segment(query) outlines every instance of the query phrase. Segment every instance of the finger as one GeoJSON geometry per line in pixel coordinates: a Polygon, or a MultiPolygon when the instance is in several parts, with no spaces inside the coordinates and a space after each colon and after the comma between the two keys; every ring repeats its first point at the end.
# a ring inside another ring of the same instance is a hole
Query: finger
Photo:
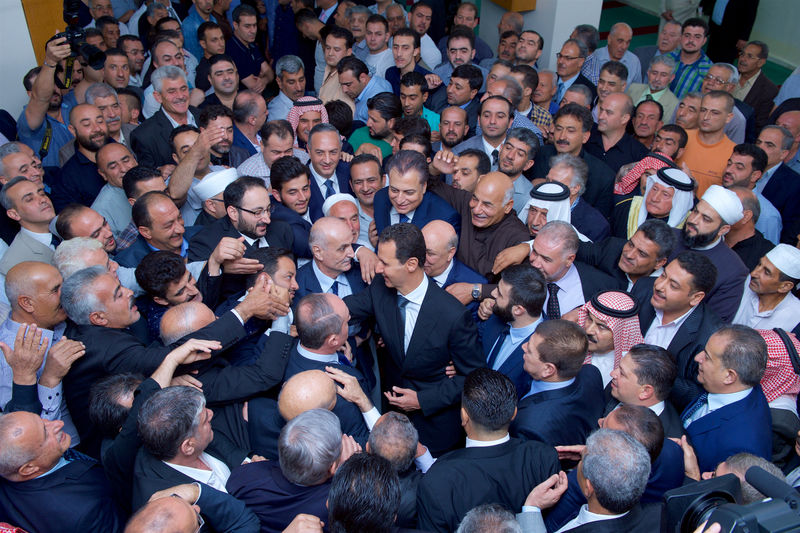
{"type": "Polygon", "coordinates": [[[7,362],[13,359],[13,351],[6,343],[2,342],[0,342],[0,352],[1,350],[7,362]]]}

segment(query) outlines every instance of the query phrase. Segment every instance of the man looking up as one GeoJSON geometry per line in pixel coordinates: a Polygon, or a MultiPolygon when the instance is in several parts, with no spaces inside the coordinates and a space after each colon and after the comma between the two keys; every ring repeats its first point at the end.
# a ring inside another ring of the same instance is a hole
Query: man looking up
{"type": "Polygon", "coordinates": [[[659,103],[663,108],[663,114],[667,121],[671,120],[678,105],[678,100],[669,89],[669,85],[674,78],[675,62],[669,55],[659,55],[654,58],[645,74],[645,83],[633,83],[628,86],[627,93],[632,99],[636,106],[643,101],[651,99],[659,103]]]}
{"type": "Polygon", "coordinates": [[[519,40],[514,52],[513,61],[518,65],[526,65],[535,68],[537,62],[542,53],[543,41],[542,37],[538,32],[531,30],[525,30],[519,36],[519,40]]]}

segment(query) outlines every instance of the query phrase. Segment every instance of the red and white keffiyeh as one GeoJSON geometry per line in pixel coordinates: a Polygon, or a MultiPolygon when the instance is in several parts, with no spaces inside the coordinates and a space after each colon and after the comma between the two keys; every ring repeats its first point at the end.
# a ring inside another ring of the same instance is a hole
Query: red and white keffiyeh
{"type": "MultiPolygon", "coordinates": [[[[585,326],[587,313],[591,313],[593,317],[605,323],[612,331],[614,342],[614,368],[617,368],[622,357],[635,345],[643,342],[638,316],[638,305],[629,293],[621,291],[605,291],[599,293],[580,308],[578,322],[581,327],[585,326]]],[[[583,364],[590,364],[593,355],[589,352],[583,364]]]]}
{"type": "Polygon", "coordinates": [[[288,114],[287,119],[291,125],[292,130],[295,134],[295,146],[298,146],[296,131],[299,124],[300,117],[305,113],[313,111],[320,113],[322,123],[328,123],[329,119],[327,111],[322,102],[317,97],[311,96],[304,96],[295,101],[294,105],[290,110],[288,114]]]}
{"type": "Polygon", "coordinates": [[[652,170],[655,172],[663,168],[673,167],[676,165],[668,163],[665,159],[671,161],[669,157],[659,153],[657,158],[653,155],[648,155],[641,160],[618,182],[614,185],[614,194],[621,195],[626,195],[632,192],[635,188],[639,186],[641,178],[645,171],[652,170]]]}
{"type": "MultiPolygon", "coordinates": [[[[761,381],[761,386],[767,401],[771,402],[783,395],[790,394],[798,394],[800,390],[800,376],[795,372],[786,346],[780,336],[774,330],[757,330],[767,343],[768,357],[766,369],[761,381]]],[[[800,342],[795,335],[789,332],[785,332],[796,350],[800,353],[800,342]]]]}

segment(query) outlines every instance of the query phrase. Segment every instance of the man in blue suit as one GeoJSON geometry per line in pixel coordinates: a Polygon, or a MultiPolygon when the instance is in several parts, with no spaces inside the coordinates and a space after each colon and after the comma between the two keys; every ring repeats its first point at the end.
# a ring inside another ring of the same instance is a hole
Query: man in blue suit
{"type": "Polygon", "coordinates": [[[518,399],[522,397],[530,391],[531,378],[523,367],[523,345],[527,343],[542,320],[542,309],[546,294],[544,278],[538,270],[529,264],[511,265],[503,270],[501,280],[481,306],[481,318],[486,318],[486,313],[490,313],[487,319],[479,325],[479,334],[481,338],[483,352],[486,357],[487,366],[504,374],[515,384],[518,399]]]}
{"type": "Polygon", "coordinates": [[[295,156],[284,156],[273,162],[270,180],[274,202],[273,203],[272,219],[286,222],[291,227],[293,235],[293,246],[292,251],[297,258],[310,259],[311,253],[308,242],[311,225],[309,202],[311,194],[310,173],[309,167],[305,166],[295,156]]]}
{"type": "Polygon", "coordinates": [[[431,220],[443,220],[451,224],[458,234],[460,233],[461,221],[459,214],[443,199],[431,192],[426,191],[429,176],[427,163],[424,155],[418,152],[407,150],[401,150],[395,154],[387,164],[386,173],[388,177],[389,185],[375,193],[374,202],[374,212],[377,234],[381,233],[385,227],[402,222],[409,222],[421,229],[431,220]]]}
{"type": "Polygon", "coordinates": [[[794,137],[790,131],[780,126],[774,125],[768,125],[763,128],[759,134],[755,144],[764,150],[768,157],[767,168],[756,184],[755,191],[761,193],[781,214],[783,230],[781,236],[781,242],[794,244],[800,219],[800,202],[795,201],[800,195],[800,175],[787,165],[782,162],[788,155],[794,141],[794,137]]]}
{"type": "Polygon", "coordinates": [[[511,435],[542,441],[554,445],[567,445],[584,444],[589,434],[596,426],[603,409],[603,385],[599,370],[592,365],[583,365],[588,348],[588,341],[585,333],[576,323],[558,319],[541,322],[528,342],[523,347],[524,370],[533,378],[530,390],[519,403],[517,416],[511,426],[511,435]]]}
{"type": "Polygon", "coordinates": [[[700,472],[713,471],[719,463],[738,452],[747,452],[770,461],[772,449],[771,417],[769,407],[760,385],[767,363],[767,346],[762,337],[753,329],[745,326],[731,325],[720,328],[709,338],[704,350],[695,357],[698,367],[698,381],[705,390],[698,399],[687,407],[681,415],[690,444],[694,448],[700,472]]]}
{"type": "Polygon", "coordinates": [[[341,193],[353,194],[350,185],[350,175],[349,164],[340,160],[342,145],[341,136],[335,127],[327,123],[321,123],[311,129],[308,135],[308,151],[310,159],[308,164],[311,175],[311,194],[309,202],[310,213],[312,222],[323,216],[322,207],[325,200],[334,194],[341,193]]]}

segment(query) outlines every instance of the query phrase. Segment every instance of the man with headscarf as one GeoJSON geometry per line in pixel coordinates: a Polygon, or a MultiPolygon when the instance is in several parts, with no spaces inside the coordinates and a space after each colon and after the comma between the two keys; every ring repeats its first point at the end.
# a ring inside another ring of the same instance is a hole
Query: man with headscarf
{"type": "Polygon", "coordinates": [[[781,328],[791,332],[800,322],[800,300],[791,293],[800,279],[800,250],[787,244],[779,244],[762,257],[759,263],[751,273],[737,312],[733,320],[733,324],[740,324],[760,329],[781,328]]]}
{"type": "Polygon", "coordinates": [[[587,187],[589,171],[589,167],[583,159],[568,153],[564,153],[553,156],[550,160],[550,169],[547,174],[547,182],[559,182],[569,188],[569,201],[571,222],[576,229],[593,241],[603,240],[610,235],[611,229],[608,221],[602,213],[583,198],[587,187]]]}
{"type": "Polygon", "coordinates": [[[717,268],[718,274],[714,287],[706,296],[706,301],[723,321],[730,322],[736,314],[743,292],[747,269],[737,254],[728,247],[723,238],[730,230],[731,226],[743,218],[743,206],[737,194],[718,185],[711,185],[690,212],[682,230],[674,230],[680,237],[676,253],[686,249],[690,249],[708,257],[717,268]]]}
{"type": "Polygon", "coordinates": [[[694,202],[694,196],[693,191],[696,185],[693,179],[680,169],[668,167],[659,169],[648,177],[644,196],[634,196],[620,202],[615,206],[614,215],[614,233],[616,237],[630,238],[644,221],[651,218],[665,219],[669,226],[676,228],[682,228],[686,217],[694,202]]]}
{"type": "Polygon", "coordinates": [[[639,306],[631,294],[621,291],[604,291],[597,294],[579,309],[579,324],[583,326],[588,338],[588,353],[584,364],[593,364],[600,370],[604,388],[611,380],[611,371],[617,368],[622,357],[635,345],[643,342],[638,317],[639,306]]]}
{"type": "Polygon", "coordinates": [[[295,135],[295,146],[305,149],[308,139],[308,135],[311,129],[319,123],[329,123],[328,113],[322,101],[315,97],[311,96],[304,96],[295,101],[294,106],[289,110],[287,118],[295,135]]]}
{"type": "Polygon", "coordinates": [[[547,182],[535,186],[530,193],[531,198],[519,212],[518,217],[528,228],[533,239],[537,236],[539,229],[549,222],[557,220],[570,223],[569,189],[565,185],[555,182],[547,182]]]}

